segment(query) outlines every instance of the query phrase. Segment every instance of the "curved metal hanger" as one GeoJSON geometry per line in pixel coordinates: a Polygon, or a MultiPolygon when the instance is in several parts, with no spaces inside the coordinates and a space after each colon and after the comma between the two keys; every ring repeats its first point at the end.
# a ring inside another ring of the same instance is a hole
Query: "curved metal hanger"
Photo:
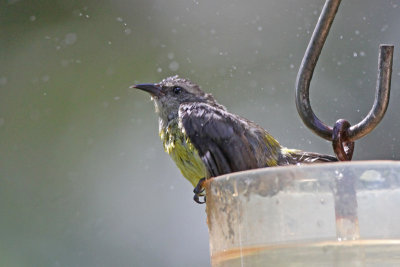
{"type": "Polygon", "coordinates": [[[299,114],[306,126],[319,136],[325,139],[333,142],[334,151],[339,160],[351,160],[352,155],[354,148],[354,141],[364,136],[373,130],[379,123],[382,119],[387,109],[390,96],[390,89],[393,55],[394,45],[380,45],[378,68],[378,74],[374,104],[368,114],[362,121],[355,125],[351,126],[349,122],[342,119],[337,121],[333,128],[328,126],[315,115],[311,107],[309,96],[309,89],[314,70],[327,37],[331,26],[340,4],[341,0],[327,0],[324,6],[304,56],[297,76],[296,85],[296,106],[299,114]]]}

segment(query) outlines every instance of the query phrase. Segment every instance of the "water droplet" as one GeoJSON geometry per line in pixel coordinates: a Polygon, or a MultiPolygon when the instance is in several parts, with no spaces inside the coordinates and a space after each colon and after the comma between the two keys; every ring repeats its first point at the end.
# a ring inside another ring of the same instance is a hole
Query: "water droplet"
{"type": "Polygon", "coordinates": [[[126,35],[130,35],[132,31],[130,28],[126,28],[124,31],[124,32],[126,35]]]}
{"type": "Polygon", "coordinates": [[[179,68],[179,63],[175,61],[172,61],[169,65],[169,69],[172,71],[177,71],[179,68]]]}
{"type": "Polygon", "coordinates": [[[2,86],[7,84],[8,81],[6,77],[0,77],[0,85],[2,85],[2,86]]]}
{"type": "Polygon", "coordinates": [[[41,79],[43,82],[48,82],[50,78],[50,76],[48,75],[43,75],[41,79]]]}
{"type": "Polygon", "coordinates": [[[75,33],[69,33],[65,35],[64,41],[66,45],[70,45],[74,44],[77,40],[77,34],[75,33]]]}
{"type": "Polygon", "coordinates": [[[357,57],[358,56],[357,52],[353,52],[353,57],[357,57]]]}
{"type": "Polygon", "coordinates": [[[32,15],[33,16],[29,16],[31,17],[29,18],[31,22],[37,21],[36,20],[36,16],[32,15]]]}
{"type": "Polygon", "coordinates": [[[258,31],[262,31],[263,29],[263,27],[262,26],[258,26],[257,29],[258,31]]]}
{"type": "Polygon", "coordinates": [[[162,68],[158,67],[160,68],[157,68],[157,72],[160,73],[162,72],[162,68]]]}
{"type": "Polygon", "coordinates": [[[174,53],[170,52],[170,54],[169,52],[167,56],[168,58],[168,59],[172,60],[174,57],[174,53]]]}
{"type": "Polygon", "coordinates": [[[375,170],[367,170],[360,176],[360,180],[362,181],[371,183],[376,182],[384,182],[386,178],[382,177],[381,173],[375,170]]]}
{"type": "Polygon", "coordinates": [[[343,173],[342,173],[337,170],[335,170],[335,174],[339,177],[337,178],[342,178],[343,177],[343,173]]]}
{"type": "Polygon", "coordinates": [[[123,19],[121,17],[117,17],[116,20],[117,21],[119,22],[123,22],[123,19]]]}
{"type": "Polygon", "coordinates": [[[358,35],[360,34],[360,31],[359,30],[355,30],[355,34],[358,35]]]}
{"type": "Polygon", "coordinates": [[[61,61],[61,66],[65,67],[68,66],[70,61],[65,59],[64,59],[62,60],[61,61]]]}

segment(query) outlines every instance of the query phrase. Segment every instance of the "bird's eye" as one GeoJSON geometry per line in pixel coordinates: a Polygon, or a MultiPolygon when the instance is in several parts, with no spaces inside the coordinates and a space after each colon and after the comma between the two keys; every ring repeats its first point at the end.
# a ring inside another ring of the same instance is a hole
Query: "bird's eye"
{"type": "Polygon", "coordinates": [[[174,86],[176,87],[173,87],[173,90],[174,94],[178,94],[181,93],[182,89],[182,88],[178,86],[174,86]]]}

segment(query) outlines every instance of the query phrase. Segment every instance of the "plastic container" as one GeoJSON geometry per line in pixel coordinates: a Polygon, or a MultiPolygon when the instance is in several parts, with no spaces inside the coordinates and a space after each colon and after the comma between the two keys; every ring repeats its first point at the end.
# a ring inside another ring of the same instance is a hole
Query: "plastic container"
{"type": "Polygon", "coordinates": [[[207,195],[207,212],[210,237],[210,245],[212,266],[345,266],[400,266],[400,162],[390,161],[359,161],[355,162],[321,164],[268,168],[230,174],[210,180],[206,183],[207,195]]]}

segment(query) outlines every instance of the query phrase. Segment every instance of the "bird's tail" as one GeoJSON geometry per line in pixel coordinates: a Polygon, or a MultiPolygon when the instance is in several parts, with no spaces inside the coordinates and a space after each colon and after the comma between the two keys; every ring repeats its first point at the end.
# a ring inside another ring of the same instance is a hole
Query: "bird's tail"
{"type": "Polygon", "coordinates": [[[303,163],[307,164],[312,163],[318,163],[335,162],[339,160],[335,157],[330,155],[325,155],[312,152],[305,152],[300,150],[292,149],[282,148],[282,153],[286,158],[287,159],[289,164],[294,164],[303,163]]]}

